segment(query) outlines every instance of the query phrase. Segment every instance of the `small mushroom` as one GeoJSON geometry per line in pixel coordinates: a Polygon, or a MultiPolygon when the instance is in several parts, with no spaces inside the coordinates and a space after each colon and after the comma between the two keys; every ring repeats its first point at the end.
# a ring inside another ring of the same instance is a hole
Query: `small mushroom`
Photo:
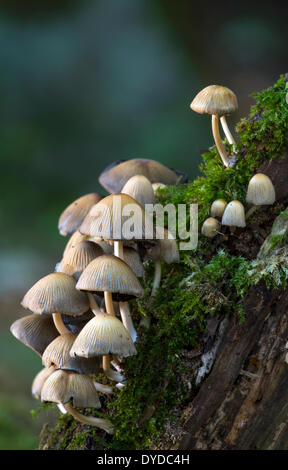
{"type": "Polygon", "coordinates": [[[128,180],[124,186],[121,193],[130,195],[134,199],[145,208],[145,204],[155,204],[155,197],[152,185],[150,181],[145,176],[141,175],[135,175],[128,180]]]}
{"type": "Polygon", "coordinates": [[[215,218],[217,217],[222,218],[224,212],[227,205],[227,201],[223,199],[217,199],[212,203],[210,211],[211,216],[215,218]]]}
{"type": "Polygon", "coordinates": [[[83,196],[79,198],[73,202],[64,210],[59,219],[58,227],[60,234],[64,236],[71,235],[76,231],[77,231],[83,220],[89,211],[91,207],[102,199],[102,196],[96,193],[92,193],[83,196]]]}
{"type": "Polygon", "coordinates": [[[35,377],[32,383],[32,389],[31,387],[32,395],[34,398],[39,399],[41,398],[41,392],[44,384],[48,377],[56,370],[54,366],[50,366],[52,367],[46,367],[41,370],[35,377]]]}
{"type": "Polygon", "coordinates": [[[158,189],[162,189],[167,187],[168,186],[162,183],[156,182],[158,183],[154,183],[153,182],[152,187],[154,191],[154,193],[156,193],[158,189]]]}
{"type": "Polygon", "coordinates": [[[226,225],[229,226],[231,231],[233,231],[235,227],[244,227],[246,226],[245,217],[245,212],[243,204],[239,201],[237,200],[233,200],[226,206],[222,219],[222,225],[226,225]]]}
{"type": "Polygon", "coordinates": [[[219,221],[213,217],[210,217],[205,220],[202,226],[201,231],[202,235],[211,238],[215,237],[219,232],[221,228],[221,225],[219,221]]]}
{"type": "Polygon", "coordinates": [[[29,347],[41,356],[46,348],[59,334],[55,326],[51,317],[47,316],[41,316],[37,314],[32,314],[16,320],[11,326],[10,330],[13,335],[20,341],[24,344],[29,347]]]}
{"type": "Polygon", "coordinates": [[[109,419],[86,416],[76,410],[75,408],[94,408],[99,409],[101,406],[98,395],[92,380],[87,375],[75,373],[70,371],[56,370],[45,380],[41,393],[41,400],[44,402],[52,402],[60,404],[77,420],[83,423],[100,428],[111,434],[113,433],[113,427],[109,419]]]}
{"type": "Polygon", "coordinates": [[[248,211],[246,215],[246,219],[253,214],[252,213],[257,209],[257,206],[264,205],[273,205],[276,199],[275,190],[273,184],[271,180],[267,175],[261,173],[257,173],[259,174],[254,175],[249,182],[248,187],[246,198],[246,202],[254,205],[248,211]]]}
{"type": "Polygon", "coordinates": [[[94,243],[87,241],[82,241],[70,247],[65,253],[58,267],[57,268],[57,272],[66,272],[66,274],[72,275],[76,281],[78,280],[83,271],[91,261],[95,258],[104,254],[103,249],[98,245],[94,243]]]}
{"type": "Polygon", "coordinates": [[[208,114],[212,115],[212,131],[216,146],[223,162],[226,167],[232,166],[234,163],[227,153],[221,138],[219,130],[219,117],[223,125],[223,129],[228,139],[229,143],[236,144],[229,130],[226,122],[225,115],[237,110],[238,106],[236,95],[229,89],[225,87],[216,85],[210,85],[198,93],[189,107],[196,112],[202,114],[208,114]]]}

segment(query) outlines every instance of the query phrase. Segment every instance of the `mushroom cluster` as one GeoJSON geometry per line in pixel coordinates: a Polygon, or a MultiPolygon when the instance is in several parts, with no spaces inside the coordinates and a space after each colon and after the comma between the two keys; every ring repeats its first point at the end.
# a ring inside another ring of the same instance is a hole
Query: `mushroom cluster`
{"type": "MultiPolygon", "coordinates": [[[[89,416],[77,409],[90,408],[99,409],[101,405],[99,394],[111,394],[125,386],[126,379],[123,373],[123,358],[136,354],[137,331],[133,322],[128,300],[143,296],[144,291],[140,281],[144,274],[143,260],[147,259],[155,261],[155,278],[151,295],[155,294],[161,280],[161,262],[174,263],[180,260],[176,241],[166,231],[163,240],[158,239],[152,220],[146,213],[144,204],[153,204],[155,200],[154,192],[163,185],[176,184],[179,180],[178,173],[153,160],[134,159],[129,161],[113,164],[101,174],[99,181],[111,194],[105,197],[95,193],[85,195],[72,202],[60,215],[58,227],[61,235],[70,237],[60,260],[53,271],[34,284],[25,295],[21,304],[32,313],[17,320],[11,325],[11,331],[14,336],[41,356],[44,368],[37,374],[32,385],[32,396],[45,402],[55,402],[63,413],[69,412],[76,420],[102,429],[111,434],[114,427],[108,418],[89,416]],[[133,231],[128,223],[132,208],[142,216],[133,220],[133,231]],[[107,377],[107,383],[95,382],[99,371],[107,377]],[[146,244],[146,233],[151,233],[151,242],[146,244]]],[[[149,328],[150,319],[142,324],[149,328]]]]}

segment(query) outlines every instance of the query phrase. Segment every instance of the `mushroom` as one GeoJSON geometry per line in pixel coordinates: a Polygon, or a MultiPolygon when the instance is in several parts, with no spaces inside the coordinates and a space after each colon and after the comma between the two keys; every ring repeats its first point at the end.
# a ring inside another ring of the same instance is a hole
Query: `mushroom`
{"type": "Polygon", "coordinates": [[[221,226],[220,222],[216,219],[214,217],[210,217],[205,220],[202,226],[201,231],[202,235],[211,238],[215,237],[220,230],[221,226]]]}
{"type": "Polygon", "coordinates": [[[150,181],[145,176],[141,175],[135,175],[127,181],[122,189],[121,193],[130,195],[134,199],[144,208],[146,204],[155,204],[155,197],[152,185],[150,181]]]}
{"type": "Polygon", "coordinates": [[[86,240],[87,237],[86,236],[82,234],[77,230],[77,231],[73,233],[69,239],[66,245],[63,253],[63,257],[64,257],[66,253],[70,248],[75,246],[76,244],[86,240]]]}
{"type": "Polygon", "coordinates": [[[23,307],[31,310],[32,312],[40,314],[52,314],[55,326],[60,334],[71,333],[64,324],[62,319],[61,314],[65,314],[74,316],[78,316],[89,310],[89,301],[87,296],[83,293],[76,290],[76,283],[73,277],[63,273],[52,273],[40,279],[36,284],[35,283],[25,295],[21,303],[23,307]]]}
{"type": "Polygon", "coordinates": [[[260,173],[253,175],[249,182],[246,198],[246,202],[253,205],[248,211],[246,215],[246,219],[253,214],[252,213],[256,210],[258,205],[273,205],[276,199],[275,190],[273,184],[271,180],[267,175],[260,173]]]}
{"type": "Polygon", "coordinates": [[[237,200],[233,200],[226,206],[222,219],[222,225],[226,225],[229,226],[231,231],[233,231],[235,227],[244,227],[246,226],[245,217],[245,212],[243,204],[239,201],[237,200]]]}
{"type": "Polygon", "coordinates": [[[96,193],[90,193],[79,198],[70,204],[62,213],[59,219],[58,227],[60,234],[64,236],[71,235],[76,231],[77,231],[83,220],[89,211],[91,207],[102,199],[102,196],[96,193]]]}
{"type": "Polygon", "coordinates": [[[59,334],[55,326],[51,317],[47,316],[41,316],[37,314],[32,314],[16,320],[11,326],[10,330],[14,337],[30,348],[34,351],[41,356],[46,348],[59,334]]]}
{"type": "Polygon", "coordinates": [[[127,161],[117,162],[109,166],[102,172],[99,178],[100,183],[109,193],[120,193],[127,181],[132,177],[136,175],[144,175],[151,183],[155,183],[159,182],[170,185],[176,184],[179,179],[179,174],[173,170],[154,160],[142,159],[132,159],[127,161]]]}
{"type": "Polygon", "coordinates": [[[223,127],[223,129],[230,144],[236,144],[229,130],[226,122],[225,115],[237,110],[238,106],[236,95],[229,89],[225,87],[216,85],[210,85],[198,93],[189,107],[196,112],[202,114],[206,113],[212,115],[212,131],[216,146],[223,162],[226,167],[232,166],[234,162],[231,157],[229,157],[220,136],[219,127],[219,117],[223,127]]]}
{"type": "Polygon", "coordinates": [[[167,187],[168,186],[162,183],[156,182],[158,183],[153,183],[152,186],[154,193],[156,193],[158,189],[162,189],[167,187]]]}
{"type": "Polygon", "coordinates": [[[81,422],[89,425],[98,427],[104,430],[109,434],[113,434],[113,427],[109,419],[86,416],[76,410],[75,408],[94,408],[99,409],[101,406],[98,395],[92,380],[87,375],[75,373],[70,371],[56,370],[45,381],[41,393],[41,400],[44,402],[52,402],[60,404],[77,420],[81,422]]]}
{"type": "Polygon", "coordinates": [[[217,199],[212,203],[210,211],[211,216],[215,218],[217,217],[222,218],[224,212],[227,205],[227,201],[223,199],[217,199]]]}
{"type": "Polygon", "coordinates": [[[32,395],[34,398],[39,399],[41,398],[41,392],[44,384],[48,377],[56,370],[54,366],[50,366],[52,367],[46,367],[41,370],[35,377],[32,383],[32,389],[31,387],[32,395]]]}
{"type": "MultiPolygon", "coordinates": [[[[104,291],[105,304],[107,313],[114,316],[113,297],[120,302],[129,300],[131,298],[143,296],[144,292],[137,278],[129,266],[121,259],[113,255],[103,255],[92,261],[83,272],[78,281],[76,288],[82,290],[101,295],[104,291]]],[[[105,355],[103,359],[103,369],[107,376],[113,380],[113,374],[110,368],[110,357],[105,355]]],[[[130,328],[131,324],[128,320],[126,324],[123,322],[129,333],[134,333],[133,329],[130,328]]]]}

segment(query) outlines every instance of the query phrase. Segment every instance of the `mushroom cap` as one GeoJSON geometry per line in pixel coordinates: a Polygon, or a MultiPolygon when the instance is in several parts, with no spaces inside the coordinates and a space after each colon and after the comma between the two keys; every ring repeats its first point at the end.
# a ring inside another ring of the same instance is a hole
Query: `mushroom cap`
{"type": "Polygon", "coordinates": [[[58,227],[60,234],[64,236],[71,235],[78,229],[91,207],[102,199],[102,196],[96,193],[91,193],[83,196],[77,199],[68,206],[62,213],[59,219],[58,227]]]}
{"type": "Polygon", "coordinates": [[[134,199],[130,195],[124,194],[111,194],[92,207],[90,211],[85,218],[80,228],[80,232],[91,238],[101,238],[105,240],[110,240],[119,241],[135,239],[137,240],[145,238],[145,230],[148,228],[153,235],[153,220],[145,216],[145,212],[142,206],[134,199]],[[133,234],[130,232],[129,220],[131,216],[131,210],[134,214],[133,219],[133,234]]]}
{"type": "Polygon", "coordinates": [[[70,248],[75,246],[76,244],[81,242],[87,240],[87,238],[86,236],[82,234],[77,230],[77,231],[73,233],[69,239],[66,245],[63,253],[63,257],[64,257],[66,253],[70,248]]]}
{"type": "Polygon", "coordinates": [[[153,183],[152,186],[154,193],[159,189],[162,189],[167,187],[168,186],[162,183],[158,182],[157,183],[153,183]]]}
{"type": "Polygon", "coordinates": [[[94,243],[87,241],[82,241],[70,247],[65,253],[58,267],[57,268],[57,272],[63,272],[72,276],[77,280],[78,280],[82,272],[93,259],[104,254],[103,249],[98,245],[94,243]]]}
{"type": "Polygon", "coordinates": [[[109,193],[119,193],[125,184],[132,176],[139,175],[144,175],[152,183],[160,182],[169,185],[177,184],[178,174],[171,169],[156,161],[147,159],[132,159],[130,160],[121,162],[115,165],[111,165],[102,172],[99,178],[100,183],[109,193]]]}
{"type": "Polygon", "coordinates": [[[276,198],[275,191],[273,184],[271,180],[267,175],[260,173],[253,175],[249,182],[246,198],[246,202],[255,205],[270,205],[274,204],[276,198]]]}
{"type": "Polygon", "coordinates": [[[202,234],[207,237],[212,238],[218,234],[216,233],[220,231],[221,226],[220,222],[216,219],[212,217],[210,217],[205,220],[202,226],[201,231],[202,234]]]}
{"type": "Polygon", "coordinates": [[[89,321],[77,337],[70,352],[71,355],[79,356],[88,358],[90,357],[114,354],[126,357],[136,354],[136,350],[130,335],[120,320],[113,315],[103,313],[98,315],[89,321]]]}
{"type": "Polygon", "coordinates": [[[24,297],[21,303],[23,307],[29,309],[34,312],[40,314],[49,314],[56,313],[72,315],[80,315],[89,309],[89,301],[86,295],[76,290],[76,282],[73,277],[63,273],[51,273],[41,279],[31,287],[24,297]]]}
{"type": "Polygon", "coordinates": [[[224,212],[227,205],[227,201],[223,199],[217,199],[212,203],[210,211],[212,217],[217,217],[222,218],[224,212]]]}
{"type": "Polygon", "coordinates": [[[10,330],[13,335],[20,341],[33,350],[41,356],[46,348],[59,334],[57,330],[51,317],[49,316],[40,316],[37,314],[32,314],[16,320],[11,326],[10,330]]]}
{"type": "Polygon", "coordinates": [[[116,294],[115,298],[123,300],[133,297],[141,297],[144,293],[143,289],[137,278],[129,266],[121,259],[113,255],[103,255],[92,261],[83,272],[78,281],[76,287],[77,289],[96,293],[110,292],[116,294]]]}
{"type": "Polygon", "coordinates": [[[155,197],[153,188],[151,182],[143,175],[135,175],[130,178],[125,184],[122,189],[121,193],[128,194],[139,203],[143,207],[145,207],[145,204],[155,204],[155,197]]]}
{"type": "Polygon", "coordinates": [[[124,247],[123,251],[123,255],[125,263],[130,267],[136,276],[140,278],[144,276],[144,267],[141,258],[139,254],[134,248],[128,247],[124,247]]]}
{"type": "Polygon", "coordinates": [[[79,374],[74,372],[61,370],[56,370],[45,380],[41,393],[41,400],[44,402],[67,403],[71,400],[74,407],[85,408],[100,408],[101,406],[100,401],[92,380],[86,374],[79,374]]]}
{"type": "Polygon", "coordinates": [[[221,116],[232,113],[238,109],[237,97],[231,90],[225,87],[216,85],[210,85],[199,92],[193,100],[190,106],[191,109],[196,112],[202,114],[208,114],[221,116]]]}
{"type": "Polygon", "coordinates": [[[155,261],[159,260],[163,261],[168,264],[177,263],[180,261],[179,252],[177,241],[173,238],[171,234],[168,230],[164,228],[164,238],[158,239],[156,244],[152,245],[146,249],[146,257],[151,259],[155,261]]]}
{"type": "Polygon", "coordinates": [[[41,392],[44,384],[48,377],[55,371],[55,367],[51,366],[53,367],[46,367],[41,370],[35,377],[32,383],[31,392],[32,390],[32,396],[37,399],[41,399],[41,392]]]}
{"type": "Polygon", "coordinates": [[[222,225],[241,227],[245,227],[246,226],[245,217],[245,212],[243,204],[239,201],[238,200],[234,200],[229,203],[226,207],[222,218],[222,225]]]}
{"type": "Polygon", "coordinates": [[[45,350],[42,357],[42,362],[45,367],[49,367],[53,366],[58,369],[71,370],[79,373],[88,374],[97,374],[100,369],[100,363],[98,358],[87,359],[72,357],[70,355],[70,351],[77,336],[71,333],[70,333],[59,336],[50,343],[45,350]]]}

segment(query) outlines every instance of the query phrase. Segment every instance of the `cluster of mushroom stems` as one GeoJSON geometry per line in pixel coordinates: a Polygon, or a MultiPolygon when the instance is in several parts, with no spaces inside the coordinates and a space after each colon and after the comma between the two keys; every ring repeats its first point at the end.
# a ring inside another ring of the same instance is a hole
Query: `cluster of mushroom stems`
{"type": "MultiPolygon", "coordinates": [[[[154,204],[157,187],[169,184],[176,184],[178,176],[174,171],[153,160],[135,159],[109,167],[101,174],[99,181],[110,194],[106,197],[93,193],[82,196],[68,206],[60,216],[58,227],[61,235],[70,237],[62,256],[54,271],[36,282],[24,296],[21,305],[33,313],[15,321],[10,328],[14,336],[41,356],[44,367],[36,376],[32,385],[32,395],[44,402],[56,402],[61,412],[72,414],[77,421],[103,429],[112,435],[113,423],[107,418],[86,415],[77,408],[101,409],[101,395],[111,395],[125,387],[126,381],[123,371],[123,359],[136,353],[137,333],[130,310],[129,300],[143,296],[144,292],[140,280],[144,275],[143,260],[155,261],[155,276],[151,294],[155,295],[161,281],[161,262],[173,263],[180,261],[177,243],[165,229],[164,240],[154,237],[152,218],[145,217],[145,204],[154,204]],[[125,228],[125,207],[129,213],[132,204],[142,214],[139,224],[133,231],[133,240],[125,228]],[[151,224],[153,237],[148,244],[144,237],[147,223],[151,224]],[[100,372],[106,376],[106,385],[95,380],[100,372]],[[121,213],[117,219],[116,236],[114,218],[120,201],[121,213]]],[[[149,327],[151,319],[147,317],[140,324],[149,327]]]]}

